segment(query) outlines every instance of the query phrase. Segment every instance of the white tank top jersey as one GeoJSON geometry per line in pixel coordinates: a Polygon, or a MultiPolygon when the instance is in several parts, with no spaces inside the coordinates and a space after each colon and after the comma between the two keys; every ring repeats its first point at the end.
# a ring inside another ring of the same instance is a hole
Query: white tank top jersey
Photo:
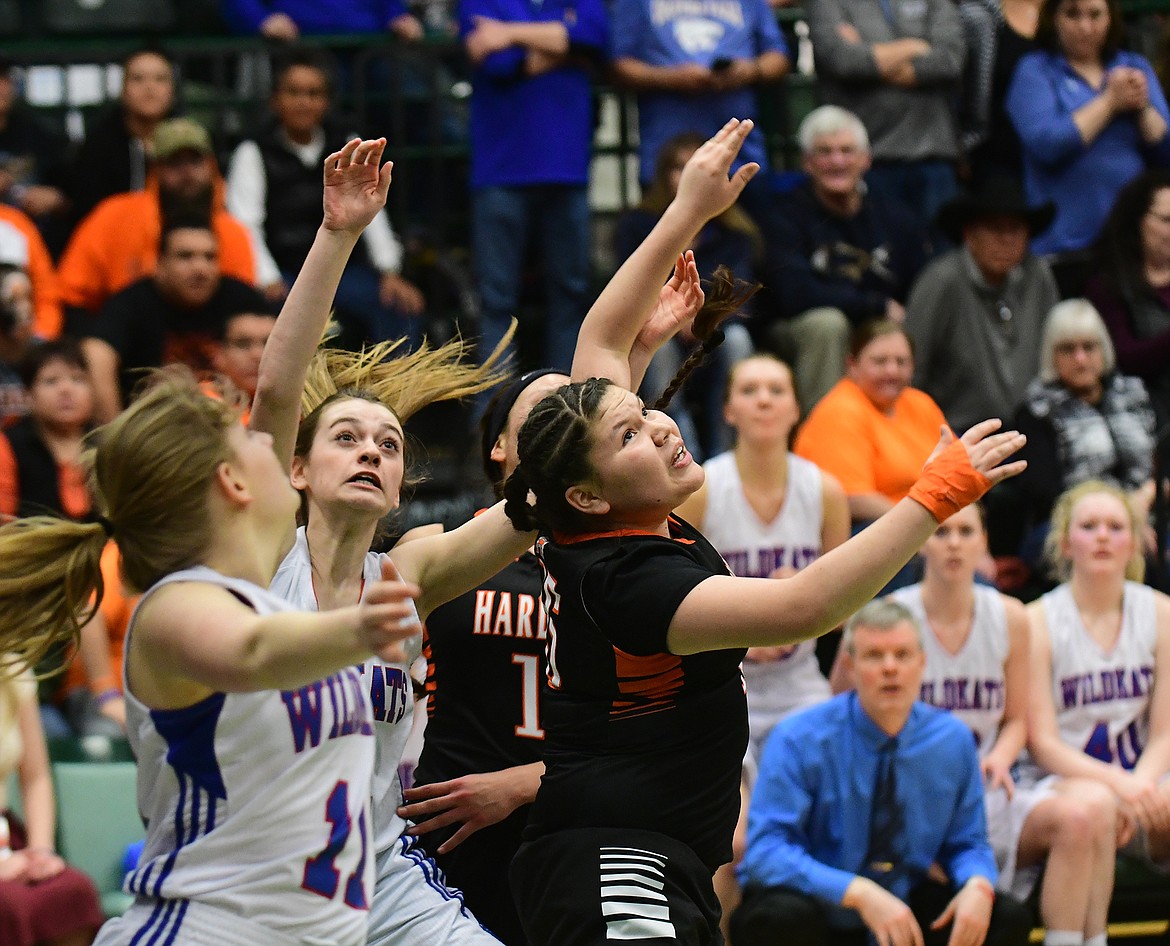
{"type": "MultiPolygon", "coordinates": [[[[372,783],[373,833],[375,851],[382,852],[393,846],[407,826],[395,811],[403,801],[398,769],[411,729],[414,707],[413,693],[406,665],[386,663],[372,656],[358,667],[372,704],[376,744],[376,753],[372,783]]],[[[280,565],[268,589],[300,611],[318,611],[318,604],[313,587],[309,549],[305,529],[297,528],[294,545],[280,565]]],[[[363,580],[367,584],[381,579],[381,554],[369,551],[364,559],[363,580]]]]}
{"type": "MultiPolygon", "coordinates": [[[[346,668],[298,690],[216,694],[181,710],[151,710],[137,699],[130,679],[124,679],[129,739],[138,763],[138,806],[148,831],[139,866],[126,878],[125,890],[157,905],[134,941],[182,941],[182,921],[190,901],[221,909],[296,941],[315,944],[364,944],[374,879],[367,786],[375,759],[371,708],[357,669],[346,668]]],[[[142,602],[166,583],[197,582],[224,587],[262,616],[292,610],[288,604],[258,586],[200,567],[170,574],[143,595],[142,602]]]]}
{"type": "Polygon", "coordinates": [[[1067,744],[1081,748],[1088,756],[1132,770],[1148,740],[1150,695],[1154,681],[1157,623],[1154,590],[1134,582],[1125,582],[1120,633],[1114,647],[1106,653],[1087,633],[1067,583],[1044,595],[1042,600],[1051,649],[1053,696],[1060,736],[1067,744]]]}
{"type": "MultiPolygon", "coordinates": [[[[779,567],[803,568],[820,556],[823,519],[823,476],[817,465],[789,453],[787,490],[781,510],[771,522],[763,522],[747,501],[733,451],[716,455],[704,464],[707,484],[707,502],[704,518],[699,528],[725,560],[733,574],[742,577],[766,577],[779,567]]],[[[832,692],[817,663],[815,641],[804,641],[784,660],[766,663],[745,661],[743,667],[754,739],[758,728],[756,717],[767,717],[772,724],[791,712],[828,699],[832,692]]]]}
{"type": "Polygon", "coordinates": [[[974,733],[981,758],[993,748],[1004,715],[1006,694],[1004,666],[1011,648],[1005,608],[999,593],[993,588],[975,585],[974,615],[970,631],[958,653],[952,654],[939,640],[931,628],[922,602],[921,585],[913,585],[893,592],[890,597],[907,607],[921,626],[926,660],[920,698],[924,702],[952,713],[966,724],[974,733]]]}

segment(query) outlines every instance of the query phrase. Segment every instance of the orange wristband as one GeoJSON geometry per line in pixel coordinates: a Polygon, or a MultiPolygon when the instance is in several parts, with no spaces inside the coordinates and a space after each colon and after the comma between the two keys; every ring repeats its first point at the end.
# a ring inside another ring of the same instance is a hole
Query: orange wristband
{"type": "Polygon", "coordinates": [[[993,486],[991,480],[973,467],[964,444],[956,438],[937,457],[926,466],[921,475],[909,491],[908,496],[923,506],[941,523],[966,506],[977,500],[993,486]]]}

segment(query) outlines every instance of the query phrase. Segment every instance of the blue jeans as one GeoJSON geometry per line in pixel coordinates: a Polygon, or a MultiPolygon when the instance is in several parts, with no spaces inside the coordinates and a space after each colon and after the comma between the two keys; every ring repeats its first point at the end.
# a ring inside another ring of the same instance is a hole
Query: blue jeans
{"type": "Polygon", "coordinates": [[[957,182],[954,167],[950,161],[938,159],[926,159],[917,161],[875,160],[865,179],[870,193],[898,201],[914,210],[923,222],[933,227],[934,218],[941,205],[957,194],[957,182]]]}
{"type": "MultiPolygon", "coordinates": [[[[587,310],[590,275],[590,214],[586,187],[573,185],[536,185],[510,187],[488,187],[472,193],[472,236],[477,282],[481,300],[480,353],[481,361],[503,337],[513,317],[518,315],[521,285],[527,246],[536,243],[544,292],[544,367],[569,371],[579,329],[587,310]]],[[[520,370],[536,367],[524,365],[520,370]]]]}

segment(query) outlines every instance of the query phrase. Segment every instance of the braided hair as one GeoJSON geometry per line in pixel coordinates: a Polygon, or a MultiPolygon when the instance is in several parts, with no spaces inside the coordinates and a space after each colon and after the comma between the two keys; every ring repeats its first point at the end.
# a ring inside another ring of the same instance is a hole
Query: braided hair
{"type": "Polygon", "coordinates": [[[701,343],[692,351],[654,404],[653,409],[664,412],[689,376],[724,339],[724,334],[718,326],[740,310],[761,288],[761,284],[748,282],[738,279],[728,267],[721,265],[714,272],[709,281],[704,304],[694,321],[691,331],[701,343]]]}
{"type": "Polygon", "coordinates": [[[594,473],[587,456],[594,442],[589,430],[605,395],[613,385],[607,378],[592,378],[584,381],[567,384],[545,397],[531,410],[517,437],[518,469],[509,476],[504,485],[505,513],[517,529],[524,531],[538,529],[579,533],[589,521],[585,514],[571,506],[565,496],[566,489],[573,484],[588,481],[594,473]],[[530,491],[537,498],[534,505],[528,501],[530,491]]]}

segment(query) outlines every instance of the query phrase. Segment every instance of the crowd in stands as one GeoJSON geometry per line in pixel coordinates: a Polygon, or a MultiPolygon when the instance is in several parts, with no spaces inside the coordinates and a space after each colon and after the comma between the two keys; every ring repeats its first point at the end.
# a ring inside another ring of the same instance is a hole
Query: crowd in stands
{"type": "MultiPolygon", "coordinates": [[[[756,127],[733,166],[762,165],[737,202],[702,228],[691,245],[704,281],[723,266],[762,290],[708,342],[683,330],[650,361],[640,392],[649,405],[697,348],[708,357],[665,408],[706,470],[706,484],[680,508],[740,576],[786,579],[883,515],[911,491],[945,424],[960,434],[988,416],[1026,434],[1027,470],[941,525],[916,559],[847,625],[837,656],[813,646],[749,648],[745,663],[751,730],[733,867],[716,879],[730,944],[877,942],[1022,945],[1035,918],[1049,946],[1102,946],[1117,853],[1170,871],[1170,516],[1170,109],[1155,66],[1127,45],[1119,0],[806,0],[819,103],[795,129],[800,168],[778,167],[756,127]]],[[[342,107],[360,84],[392,81],[376,64],[313,46],[314,35],[391,34],[405,62],[396,80],[417,83],[418,44],[437,22],[399,0],[222,0],[223,24],[272,53],[269,117],[224,151],[200,122],[178,113],[177,72],[163,44],[138,47],[121,59],[121,95],[73,144],[21,100],[21,68],[0,60],[0,518],[50,514],[86,522],[95,508],[81,461],[86,435],[122,412],[147,369],[184,364],[217,396],[254,398],[263,348],[322,222],[321,161],[348,139],[381,131],[357,126],[342,107]]],[[[729,117],[758,118],[796,60],[771,0],[543,0],[463,0],[441,25],[460,37],[471,83],[468,123],[450,132],[469,147],[468,178],[444,183],[467,192],[476,321],[457,320],[483,359],[502,345],[519,373],[538,367],[568,373],[594,285],[596,256],[628,260],[674,200],[685,162],[729,117]],[[597,88],[612,85],[636,103],[639,200],[607,228],[595,228],[589,190],[597,88]],[[510,324],[540,301],[527,348],[510,343],[510,324]]],[[[30,713],[30,679],[0,684],[0,777],[19,771],[29,829],[8,813],[17,862],[0,858],[0,942],[85,944],[101,919],[77,906],[78,930],[51,924],[53,895],[88,903],[86,883],[54,855],[43,737],[123,734],[121,649],[134,599],[122,593],[114,543],[104,556],[105,594],[74,648],[45,662],[40,714],[30,713]]],[[[330,330],[342,349],[405,338],[395,355],[416,351],[439,316],[430,287],[410,278],[409,248],[384,209],[365,230],[339,281],[330,330]]]]}

